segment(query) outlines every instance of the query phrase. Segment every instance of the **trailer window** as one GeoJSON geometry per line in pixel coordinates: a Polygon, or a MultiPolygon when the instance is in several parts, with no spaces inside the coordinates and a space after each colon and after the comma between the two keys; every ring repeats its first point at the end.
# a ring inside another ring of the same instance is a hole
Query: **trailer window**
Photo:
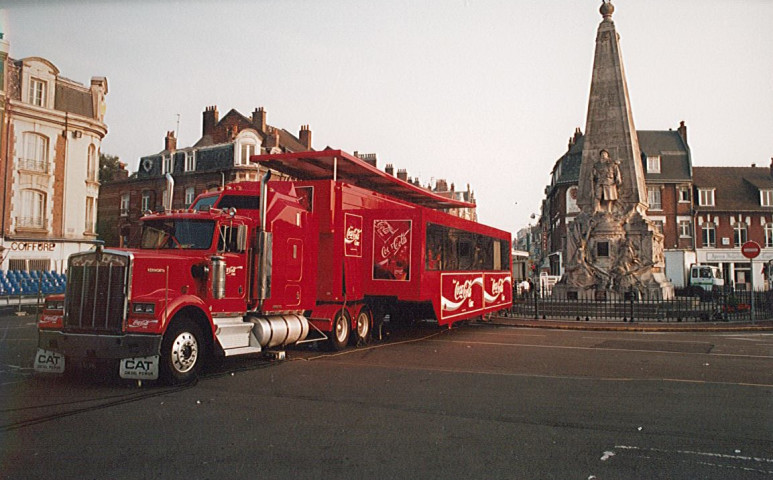
{"type": "Polygon", "coordinates": [[[425,266],[427,270],[443,270],[447,271],[458,270],[466,271],[489,270],[508,270],[510,264],[508,244],[500,239],[440,225],[428,223],[426,230],[426,241],[425,266]]]}

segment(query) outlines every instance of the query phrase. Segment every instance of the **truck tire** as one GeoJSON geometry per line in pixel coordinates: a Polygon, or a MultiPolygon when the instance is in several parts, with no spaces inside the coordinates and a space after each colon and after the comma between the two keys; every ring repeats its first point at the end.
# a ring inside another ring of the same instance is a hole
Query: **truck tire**
{"type": "Polygon", "coordinates": [[[339,310],[334,317],[332,325],[332,329],[328,343],[330,350],[335,351],[339,351],[346,347],[350,338],[351,328],[351,322],[348,314],[343,310],[339,310]]]}
{"type": "Polygon", "coordinates": [[[359,312],[356,318],[356,340],[357,344],[367,344],[371,335],[371,328],[372,324],[371,315],[369,309],[364,306],[359,312]]]}
{"type": "Polygon", "coordinates": [[[205,347],[201,330],[196,324],[187,318],[183,318],[173,323],[164,335],[161,347],[161,376],[163,380],[170,384],[186,383],[196,378],[204,357],[205,347]]]}

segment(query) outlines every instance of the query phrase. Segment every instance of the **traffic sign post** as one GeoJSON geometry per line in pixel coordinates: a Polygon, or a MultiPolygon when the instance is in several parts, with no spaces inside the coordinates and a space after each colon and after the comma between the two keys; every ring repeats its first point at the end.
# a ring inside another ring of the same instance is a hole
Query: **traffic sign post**
{"type": "Polygon", "coordinates": [[[741,253],[750,260],[751,289],[750,296],[750,312],[752,324],[755,324],[755,313],[754,296],[755,292],[754,287],[754,265],[753,261],[761,252],[761,247],[757,242],[751,241],[746,241],[741,247],[741,253]]]}

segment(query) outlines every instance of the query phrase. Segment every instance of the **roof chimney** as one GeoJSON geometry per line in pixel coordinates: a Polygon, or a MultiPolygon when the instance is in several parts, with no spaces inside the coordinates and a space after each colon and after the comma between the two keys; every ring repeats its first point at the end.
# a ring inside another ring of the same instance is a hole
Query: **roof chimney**
{"type": "Polygon", "coordinates": [[[308,125],[302,125],[300,129],[299,135],[300,143],[304,146],[306,150],[312,150],[311,143],[311,131],[308,125]]]}
{"type": "Polygon", "coordinates": [[[771,157],[770,171],[770,175],[772,179],[773,177],[773,157],[771,157]]]}
{"type": "Polygon", "coordinates": [[[385,169],[385,173],[389,175],[394,175],[394,168],[393,164],[390,163],[386,165],[385,169]]]}
{"type": "Polygon", "coordinates": [[[267,150],[271,150],[273,148],[280,148],[280,133],[278,128],[269,127],[269,134],[264,142],[267,150]]]}
{"type": "Polygon", "coordinates": [[[684,121],[680,121],[680,125],[677,131],[685,144],[687,144],[687,128],[684,121]]]}
{"type": "Polygon", "coordinates": [[[177,146],[177,140],[174,131],[168,131],[165,138],[165,144],[164,151],[172,151],[176,150],[177,146]]]}
{"type": "Polygon", "coordinates": [[[216,125],[219,121],[217,107],[215,106],[207,106],[203,114],[202,136],[211,135],[214,133],[216,125]]]}
{"type": "Polygon", "coordinates": [[[255,128],[259,131],[263,133],[266,131],[266,113],[263,107],[260,107],[253,111],[252,116],[252,123],[255,128]]]}
{"type": "Polygon", "coordinates": [[[377,167],[377,157],[375,153],[360,153],[356,151],[355,150],[354,155],[370,165],[374,167],[377,167]]]}
{"type": "Polygon", "coordinates": [[[397,176],[398,179],[405,181],[407,181],[408,176],[407,171],[406,169],[398,169],[397,176]]]}
{"type": "Polygon", "coordinates": [[[445,179],[438,179],[436,182],[434,191],[439,192],[446,192],[448,191],[448,187],[447,182],[445,179]]]}

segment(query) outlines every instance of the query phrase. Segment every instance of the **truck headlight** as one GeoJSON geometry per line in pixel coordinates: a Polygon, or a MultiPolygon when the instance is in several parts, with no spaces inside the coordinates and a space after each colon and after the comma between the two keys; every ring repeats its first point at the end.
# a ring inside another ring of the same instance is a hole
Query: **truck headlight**
{"type": "Polygon", "coordinates": [[[47,301],[45,305],[45,309],[48,310],[55,310],[62,311],[64,308],[64,302],[62,301],[47,301]]]}
{"type": "Polygon", "coordinates": [[[155,303],[134,303],[132,309],[133,313],[137,314],[141,314],[152,315],[155,313],[155,303]]]}

